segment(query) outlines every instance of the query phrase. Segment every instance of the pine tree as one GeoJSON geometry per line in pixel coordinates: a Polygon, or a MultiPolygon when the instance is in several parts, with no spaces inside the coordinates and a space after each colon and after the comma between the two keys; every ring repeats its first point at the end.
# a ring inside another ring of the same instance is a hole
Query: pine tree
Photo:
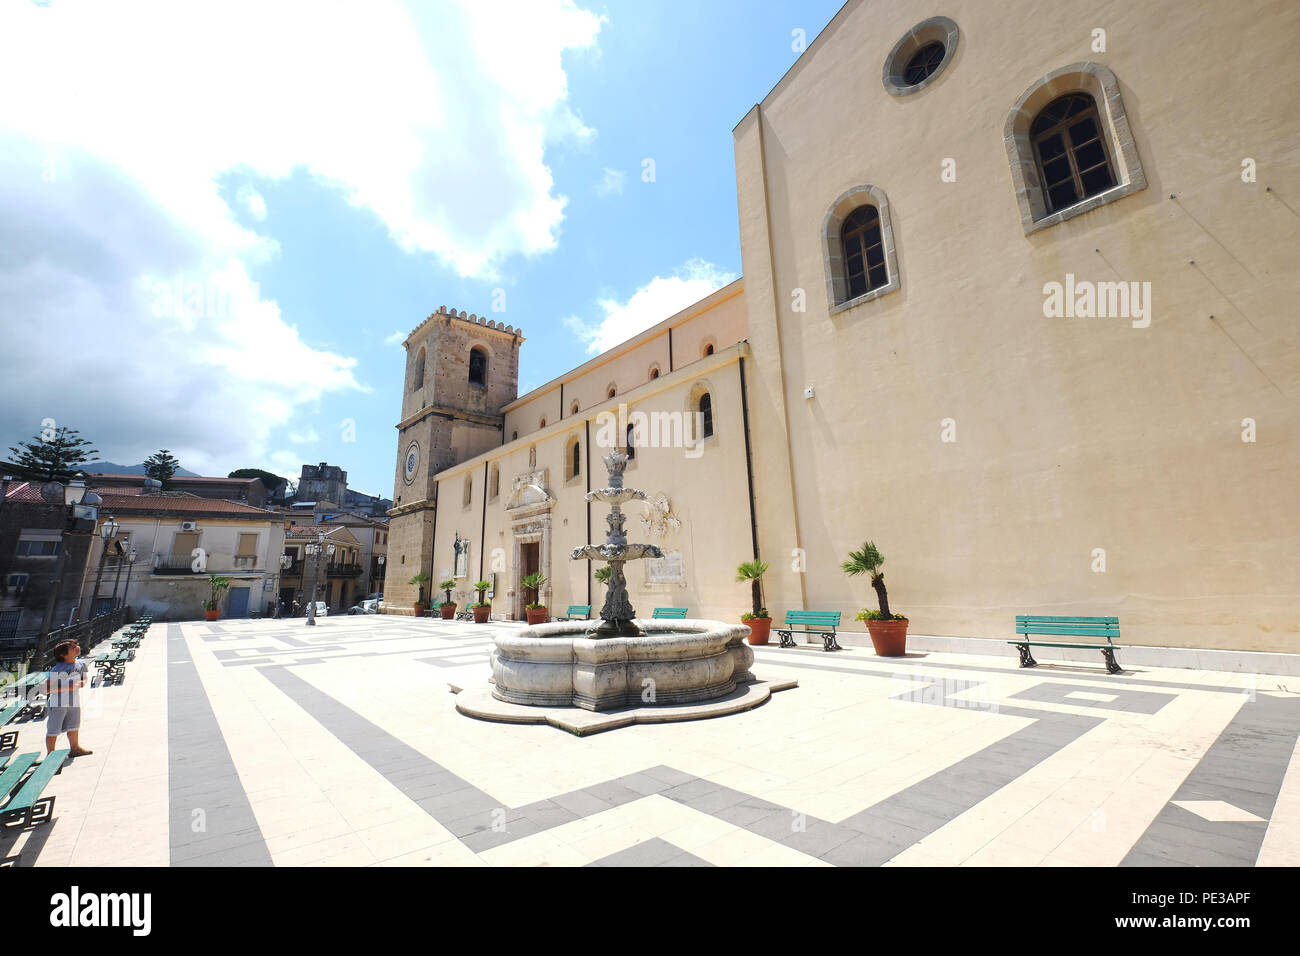
{"type": "Polygon", "coordinates": [[[169,450],[163,449],[144,461],[145,474],[149,477],[160,481],[164,488],[170,487],[171,479],[179,468],[179,461],[170,454],[169,450]]]}
{"type": "Polygon", "coordinates": [[[30,441],[19,443],[17,447],[10,447],[12,465],[15,471],[26,480],[46,482],[67,480],[84,464],[94,459],[100,453],[90,446],[92,442],[80,438],[78,430],[65,427],[47,429],[30,441]]]}

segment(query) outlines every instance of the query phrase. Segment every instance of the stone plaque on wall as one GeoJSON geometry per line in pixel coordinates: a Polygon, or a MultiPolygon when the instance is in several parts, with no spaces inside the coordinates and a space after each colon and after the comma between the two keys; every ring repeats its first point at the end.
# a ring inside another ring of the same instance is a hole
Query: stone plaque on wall
{"type": "Polygon", "coordinates": [[[663,558],[649,558],[645,561],[648,586],[668,586],[672,585],[685,586],[683,555],[681,550],[665,550],[663,558]]]}

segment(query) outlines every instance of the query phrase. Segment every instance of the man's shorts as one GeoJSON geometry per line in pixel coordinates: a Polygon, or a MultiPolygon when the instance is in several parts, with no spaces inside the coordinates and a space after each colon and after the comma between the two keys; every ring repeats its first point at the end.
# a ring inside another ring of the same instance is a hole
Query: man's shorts
{"type": "Polygon", "coordinates": [[[79,731],[81,716],[81,706],[61,707],[63,706],[48,707],[46,736],[57,736],[62,733],[79,731]]]}

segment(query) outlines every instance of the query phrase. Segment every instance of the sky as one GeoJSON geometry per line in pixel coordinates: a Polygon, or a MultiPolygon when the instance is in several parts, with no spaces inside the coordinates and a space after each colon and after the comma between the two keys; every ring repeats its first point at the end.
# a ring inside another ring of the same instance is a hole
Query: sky
{"type": "Polygon", "coordinates": [[[776,83],[836,12],[842,0],[678,0],[595,3],[547,0],[332,3],[326,2],[7,0],[0,8],[0,274],[0,453],[52,426],[75,427],[109,461],[133,465],[164,447],[197,474],[218,475],[249,466],[296,478],[303,463],[340,464],[354,490],[392,497],[406,335],[441,305],[521,327],[520,395],[729,283],[741,274],[731,130],[776,83]]]}

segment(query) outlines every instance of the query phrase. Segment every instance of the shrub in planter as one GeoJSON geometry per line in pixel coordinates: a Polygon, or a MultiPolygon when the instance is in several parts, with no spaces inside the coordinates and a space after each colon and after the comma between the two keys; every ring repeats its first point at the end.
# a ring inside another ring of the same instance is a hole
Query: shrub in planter
{"type": "Polygon", "coordinates": [[[752,611],[742,615],[741,622],[750,627],[749,643],[753,645],[768,644],[770,635],[771,618],[762,602],[761,579],[769,568],[769,563],[759,560],[755,560],[740,564],[737,569],[736,578],[737,583],[750,582],[752,591],[752,611]]]}
{"type": "Polygon", "coordinates": [[[452,601],[451,591],[455,587],[455,583],[454,579],[448,579],[439,583],[438,588],[444,592],[445,598],[444,602],[440,606],[440,611],[442,619],[449,620],[454,618],[457,610],[457,604],[452,601]]]}
{"type": "Polygon", "coordinates": [[[219,604],[220,592],[228,589],[231,585],[230,578],[211,574],[209,576],[210,598],[202,603],[206,621],[215,621],[220,617],[219,604]]]}
{"type": "Polygon", "coordinates": [[[485,597],[486,591],[491,585],[490,581],[485,580],[474,583],[473,587],[477,594],[477,602],[471,606],[475,622],[480,624],[489,622],[491,611],[491,604],[486,602],[485,597]]]}
{"type": "Polygon", "coordinates": [[[852,576],[870,574],[871,585],[876,592],[880,607],[879,611],[862,610],[856,618],[866,623],[873,645],[878,656],[901,656],[905,654],[908,619],[902,615],[891,613],[882,570],[883,556],[872,542],[868,541],[859,552],[850,552],[849,560],[843,563],[842,570],[852,576]]]}
{"type": "Polygon", "coordinates": [[[521,579],[521,585],[533,593],[533,600],[526,605],[526,614],[529,626],[544,623],[548,620],[548,611],[547,606],[539,602],[542,590],[545,586],[548,579],[538,572],[534,572],[521,579]]]}
{"type": "Polygon", "coordinates": [[[425,599],[423,584],[431,578],[428,573],[419,573],[410,579],[409,584],[419,586],[419,591],[417,599],[414,603],[414,610],[417,617],[422,616],[429,606],[425,599]]]}

